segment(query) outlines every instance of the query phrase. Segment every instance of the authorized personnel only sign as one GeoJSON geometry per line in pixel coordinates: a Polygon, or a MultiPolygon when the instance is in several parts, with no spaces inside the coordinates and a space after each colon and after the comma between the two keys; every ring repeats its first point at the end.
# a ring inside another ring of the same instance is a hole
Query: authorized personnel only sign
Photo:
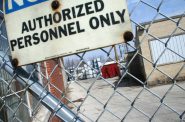
{"type": "Polygon", "coordinates": [[[18,64],[19,66],[49,59],[72,54],[85,51],[116,44],[124,42],[123,35],[125,31],[131,31],[131,26],[127,9],[126,0],[57,0],[5,0],[4,6],[5,8],[5,19],[7,30],[10,47],[13,59],[17,59],[19,63],[18,64]]]}

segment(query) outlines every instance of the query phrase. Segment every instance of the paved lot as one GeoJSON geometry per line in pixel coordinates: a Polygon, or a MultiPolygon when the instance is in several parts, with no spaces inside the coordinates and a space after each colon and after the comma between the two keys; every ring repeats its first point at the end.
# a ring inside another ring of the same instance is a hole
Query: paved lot
{"type": "MultiPolygon", "coordinates": [[[[185,91],[175,85],[168,93],[164,99],[165,104],[161,104],[160,100],[166,93],[166,91],[173,85],[165,85],[152,87],[147,90],[140,86],[124,87],[118,87],[115,93],[113,86],[109,85],[112,84],[118,79],[117,78],[110,79],[106,82],[102,80],[98,80],[94,83],[95,79],[88,80],[78,81],[78,83],[73,82],[70,86],[69,91],[69,95],[70,99],[74,102],[76,106],[82,105],[80,109],[81,114],[79,115],[86,121],[94,121],[98,120],[101,122],[118,122],[125,117],[125,122],[148,122],[150,117],[152,117],[156,110],[158,110],[152,120],[154,122],[179,122],[180,120],[178,114],[182,114],[185,110],[185,91]],[[135,100],[134,107],[131,107],[131,103],[135,100]],[[104,106],[106,104],[106,109],[104,112],[104,106]],[[89,94],[86,93],[89,88],[89,94]],[[143,111],[143,114],[140,112],[139,111],[143,111]],[[136,97],[139,93],[139,95],[136,99],[136,97]],[[110,98],[111,94],[113,96],[110,98]],[[159,108],[160,104],[162,106],[159,108]],[[128,113],[129,109],[131,111],[128,113]],[[150,92],[148,91],[152,91],[152,93],[150,92]],[[110,84],[106,83],[109,82],[110,84]],[[169,107],[166,106],[171,106],[169,107]]],[[[185,82],[179,82],[178,85],[185,89],[185,82]]],[[[74,112],[76,109],[73,104],[69,106],[73,107],[74,112]]],[[[185,115],[182,116],[185,118],[185,115]]]]}

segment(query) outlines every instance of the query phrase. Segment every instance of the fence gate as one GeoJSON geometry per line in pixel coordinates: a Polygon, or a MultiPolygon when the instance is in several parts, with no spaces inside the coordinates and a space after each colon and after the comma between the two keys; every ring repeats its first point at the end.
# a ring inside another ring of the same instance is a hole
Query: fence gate
{"type": "Polygon", "coordinates": [[[147,121],[158,122],[162,122],[166,121],[173,122],[185,122],[185,57],[184,53],[185,45],[185,0],[158,0],[154,1],[150,0],[127,0],[131,21],[133,29],[134,39],[129,42],[73,55],[45,61],[20,67],[13,67],[10,52],[3,13],[2,0],[0,3],[0,89],[0,121],[5,122],[59,122],[63,121],[70,122],[89,122],[93,121],[106,122],[118,121],[133,122],[143,122],[147,121]]]}

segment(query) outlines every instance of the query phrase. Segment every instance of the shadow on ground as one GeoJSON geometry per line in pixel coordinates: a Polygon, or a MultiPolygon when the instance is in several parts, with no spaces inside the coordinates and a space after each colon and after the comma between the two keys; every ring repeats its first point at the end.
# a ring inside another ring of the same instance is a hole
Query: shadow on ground
{"type": "Polygon", "coordinates": [[[124,77],[120,83],[118,78],[118,80],[114,82],[114,85],[118,87],[126,87],[137,86],[141,86],[142,84],[140,82],[128,77],[125,78],[124,77]]]}

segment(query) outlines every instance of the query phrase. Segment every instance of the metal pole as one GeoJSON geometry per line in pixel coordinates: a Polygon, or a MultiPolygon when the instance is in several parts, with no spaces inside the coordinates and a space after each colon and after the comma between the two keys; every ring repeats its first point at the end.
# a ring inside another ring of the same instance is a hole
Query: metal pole
{"type": "Polygon", "coordinates": [[[113,47],[114,47],[115,58],[118,63],[119,60],[117,52],[115,44],[113,47]]]}
{"type": "Polygon", "coordinates": [[[12,76],[14,76],[16,73],[15,80],[16,80],[24,86],[28,85],[32,95],[40,99],[42,104],[51,111],[56,113],[56,117],[57,116],[66,122],[84,122],[82,119],[77,116],[65,105],[56,98],[50,93],[44,89],[42,85],[37,81],[35,81],[29,77],[30,75],[24,69],[20,68],[17,68],[15,71],[10,62],[9,56],[8,58],[7,54],[6,56],[4,52],[0,51],[0,67],[4,69],[6,72],[12,76]]]}

